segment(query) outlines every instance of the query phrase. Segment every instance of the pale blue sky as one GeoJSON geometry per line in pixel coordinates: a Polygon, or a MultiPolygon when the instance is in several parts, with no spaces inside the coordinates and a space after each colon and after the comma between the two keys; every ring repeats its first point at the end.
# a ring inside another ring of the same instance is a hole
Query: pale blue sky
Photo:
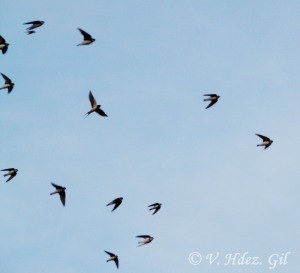
{"type": "Polygon", "coordinates": [[[120,256],[120,272],[166,273],[199,272],[269,272],[267,258],[272,254],[290,252],[287,265],[276,268],[275,272],[296,272],[300,266],[299,243],[299,163],[300,37],[300,1],[136,1],[76,1],[69,3],[62,1],[25,1],[3,0],[1,4],[0,33],[10,44],[7,54],[0,56],[0,71],[12,79],[16,86],[10,95],[1,89],[0,98],[0,169],[14,167],[19,169],[18,175],[7,184],[1,172],[0,182],[0,271],[7,273],[47,273],[116,272],[115,264],[106,263],[105,249],[120,256]],[[262,266],[224,266],[225,254],[237,252],[261,257],[262,266]],[[204,254],[220,252],[220,265],[209,265],[206,260],[196,267],[189,264],[188,257],[193,250],[204,254]],[[83,116],[90,108],[88,94],[90,90],[109,117],[104,118],[92,113],[86,120],[83,116]],[[58,196],[49,196],[53,190],[50,181],[67,187],[66,208],[62,207],[58,196]],[[24,22],[43,19],[46,23],[32,35],[26,36],[24,22]],[[218,93],[221,97],[218,103],[206,111],[202,95],[207,93],[218,93]],[[97,39],[91,46],[76,47],[82,40],[78,26],[97,39]],[[256,133],[269,136],[275,142],[266,151],[255,145],[261,142],[256,133]],[[155,238],[151,244],[137,248],[138,234],[150,234],[155,238]],[[124,196],[123,204],[114,212],[106,204],[118,196],[124,196]],[[155,202],[162,202],[162,209],[153,217],[146,206],[155,202]]]}

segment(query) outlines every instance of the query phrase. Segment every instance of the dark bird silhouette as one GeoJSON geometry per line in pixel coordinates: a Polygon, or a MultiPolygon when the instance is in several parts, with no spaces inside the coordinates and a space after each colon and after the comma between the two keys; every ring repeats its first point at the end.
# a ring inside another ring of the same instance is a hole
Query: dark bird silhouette
{"type": "Polygon", "coordinates": [[[5,54],[8,48],[9,44],[10,43],[6,43],[6,41],[0,34],[0,49],[2,52],[2,54],[5,54]]]}
{"type": "Polygon", "coordinates": [[[46,22],[44,21],[40,21],[36,20],[38,21],[33,21],[22,24],[25,25],[30,24],[32,25],[25,30],[29,30],[29,31],[33,29],[37,28],[41,26],[46,22]]]}
{"type": "Polygon", "coordinates": [[[152,215],[153,215],[159,210],[160,210],[162,204],[160,203],[154,203],[154,204],[147,206],[152,208],[148,209],[150,210],[154,210],[154,211],[152,215]]]}
{"type": "Polygon", "coordinates": [[[3,169],[0,171],[7,171],[7,173],[2,176],[6,177],[4,176],[9,176],[9,178],[5,181],[8,182],[17,175],[18,169],[12,168],[6,168],[8,169],[3,169]]]}
{"type": "Polygon", "coordinates": [[[83,36],[83,42],[77,45],[77,46],[84,45],[88,45],[94,42],[95,41],[97,41],[93,38],[92,37],[92,36],[83,30],[79,28],[78,29],[81,33],[83,36]]]}
{"type": "Polygon", "coordinates": [[[139,242],[138,241],[138,246],[140,246],[150,243],[154,238],[149,235],[140,235],[135,237],[139,238],[143,238],[145,240],[143,240],[139,242]]]}
{"type": "Polygon", "coordinates": [[[97,103],[94,97],[93,96],[91,90],[89,93],[89,99],[92,107],[89,112],[88,111],[85,115],[87,116],[91,114],[93,112],[95,112],[102,116],[107,116],[105,112],[101,109],[100,110],[101,105],[97,105],[97,103]]]}
{"type": "Polygon", "coordinates": [[[105,262],[114,261],[118,269],[119,267],[119,263],[118,256],[117,256],[114,254],[107,251],[103,251],[106,253],[111,257],[105,262]]]}
{"type": "Polygon", "coordinates": [[[62,201],[63,206],[65,206],[66,193],[65,195],[65,193],[66,187],[63,187],[55,184],[51,182],[51,184],[57,189],[53,192],[49,194],[52,195],[58,193],[60,197],[61,203],[62,201]]]}
{"type": "Polygon", "coordinates": [[[210,104],[205,108],[207,109],[209,108],[217,102],[220,97],[221,96],[219,96],[216,94],[206,94],[203,96],[208,96],[210,97],[203,100],[206,101],[211,101],[210,104]]]}
{"type": "Polygon", "coordinates": [[[255,134],[263,140],[263,141],[262,143],[257,145],[258,146],[263,146],[265,150],[266,149],[267,149],[273,142],[274,141],[269,138],[265,136],[259,134],[255,134]]]}
{"type": "Polygon", "coordinates": [[[12,90],[14,86],[14,83],[12,83],[11,79],[7,77],[7,76],[2,73],[1,74],[5,81],[5,83],[0,89],[8,89],[8,93],[10,93],[12,90]]]}
{"type": "Polygon", "coordinates": [[[121,197],[114,199],[114,200],[107,204],[107,206],[112,205],[114,205],[114,207],[111,212],[113,211],[122,203],[123,197],[121,197]]]}

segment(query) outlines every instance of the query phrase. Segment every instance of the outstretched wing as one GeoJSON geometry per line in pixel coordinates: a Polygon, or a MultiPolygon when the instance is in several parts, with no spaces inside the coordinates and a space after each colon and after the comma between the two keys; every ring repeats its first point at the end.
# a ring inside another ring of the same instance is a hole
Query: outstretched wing
{"type": "Polygon", "coordinates": [[[6,42],[6,41],[0,34],[0,44],[5,44],[6,42]]]}
{"type": "Polygon", "coordinates": [[[202,96],[210,96],[213,97],[218,95],[215,94],[205,94],[202,96]]]}
{"type": "Polygon", "coordinates": [[[84,37],[84,40],[92,40],[92,36],[83,30],[79,28],[78,29],[84,37]]]}
{"type": "Polygon", "coordinates": [[[15,169],[13,168],[9,168],[5,169],[0,170],[2,171],[11,171],[15,169]]]}
{"type": "Polygon", "coordinates": [[[52,182],[50,183],[57,189],[63,189],[63,187],[55,184],[52,182]]]}
{"type": "Polygon", "coordinates": [[[65,200],[66,196],[65,191],[61,191],[63,192],[59,192],[61,203],[62,201],[63,206],[65,206],[65,200]]]}
{"type": "Polygon", "coordinates": [[[4,79],[6,84],[10,84],[11,82],[10,78],[9,78],[5,75],[2,73],[1,74],[4,79]]]}
{"type": "Polygon", "coordinates": [[[205,108],[207,109],[214,105],[217,101],[218,100],[214,100],[210,102],[210,104],[205,108]]]}
{"type": "Polygon", "coordinates": [[[107,251],[103,251],[105,252],[112,257],[116,255],[107,251]]]}
{"type": "Polygon", "coordinates": [[[93,95],[92,94],[91,90],[89,93],[89,99],[92,107],[94,107],[98,104],[97,103],[93,95]]]}
{"type": "Polygon", "coordinates": [[[157,204],[159,203],[155,203],[150,205],[147,207],[155,206],[159,205],[157,204]]]}
{"type": "Polygon", "coordinates": [[[270,138],[267,137],[259,134],[255,134],[258,136],[264,141],[270,141],[270,138]]]}
{"type": "Polygon", "coordinates": [[[119,262],[117,257],[115,260],[114,258],[115,265],[116,263],[117,268],[119,268],[119,262]]]}
{"type": "Polygon", "coordinates": [[[148,235],[140,235],[135,237],[140,238],[142,238],[147,239],[145,238],[150,238],[150,236],[148,235]]]}
{"type": "Polygon", "coordinates": [[[108,116],[106,114],[102,109],[98,108],[96,111],[99,115],[104,116],[108,116]]]}

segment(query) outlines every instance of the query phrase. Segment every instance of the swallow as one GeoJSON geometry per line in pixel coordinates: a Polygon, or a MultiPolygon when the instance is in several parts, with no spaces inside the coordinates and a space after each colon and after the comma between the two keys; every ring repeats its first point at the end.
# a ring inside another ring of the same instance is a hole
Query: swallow
{"type": "Polygon", "coordinates": [[[219,95],[215,94],[206,94],[202,96],[208,96],[210,97],[203,100],[206,101],[211,101],[210,104],[205,108],[207,109],[209,108],[217,102],[220,97],[219,95]]]}
{"type": "Polygon", "coordinates": [[[29,31],[33,29],[37,28],[41,26],[46,22],[43,21],[33,21],[25,23],[22,25],[30,24],[32,25],[25,30],[29,30],[29,31]]]}
{"type": "Polygon", "coordinates": [[[32,30],[28,30],[27,32],[26,30],[27,35],[32,35],[30,34],[36,33],[36,32],[32,30]]]}
{"type": "Polygon", "coordinates": [[[140,235],[135,237],[139,238],[143,238],[145,240],[140,241],[137,246],[140,246],[150,243],[154,238],[149,235],[140,235]]]}
{"type": "Polygon", "coordinates": [[[2,176],[6,177],[4,176],[11,176],[5,181],[8,182],[17,175],[18,169],[12,168],[6,168],[8,169],[3,169],[0,171],[7,171],[7,173],[2,176]]]}
{"type": "Polygon", "coordinates": [[[2,54],[5,54],[8,48],[9,44],[10,43],[6,43],[6,41],[0,34],[0,49],[2,52],[2,54]]]}
{"type": "Polygon", "coordinates": [[[77,45],[77,46],[84,45],[88,45],[94,42],[95,41],[96,41],[91,35],[79,28],[78,29],[81,33],[83,36],[83,42],[77,45]]]}
{"type": "Polygon", "coordinates": [[[119,267],[119,263],[118,256],[117,256],[114,254],[107,251],[103,251],[106,253],[111,256],[110,257],[106,262],[113,261],[114,261],[118,269],[119,267]]]}
{"type": "Polygon", "coordinates": [[[102,116],[107,116],[103,110],[99,108],[101,107],[101,105],[97,105],[97,103],[94,97],[93,96],[91,90],[89,93],[89,99],[92,107],[89,112],[88,112],[84,115],[87,116],[93,112],[95,112],[102,116]]]}
{"type": "Polygon", "coordinates": [[[152,208],[148,209],[151,210],[155,210],[152,215],[153,215],[160,209],[162,204],[160,203],[154,203],[154,204],[147,206],[152,208]]]}
{"type": "Polygon", "coordinates": [[[14,86],[14,83],[12,83],[11,79],[10,79],[5,75],[1,73],[1,74],[5,81],[5,83],[0,89],[8,89],[8,93],[10,93],[12,90],[14,86]]]}
{"type": "Polygon", "coordinates": [[[273,142],[274,141],[269,138],[265,136],[259,134],[255,134],[263,140],[263,141],[262,143],[257,145],[258,146],[262,146],[266,147],[263,149],[267,149],[273,142]]]}
{"type": "Polygon", "coordinates": [[[49,194],[52,195],[58,193],[60,195],[60,199],[64,207],[65,205],[65,201],[66,195],[65,193],[66,187],[63,187],[55,184],[51,182],[51,184],[57,189],[53,192],[49,194]]]}
{"type": "Polygon", "coordinates": [[[107,204],[107,206],[112,205],[114,205],[114,207],[111,212],[113,211],[122,203],[123,197],[121,197],[114,199],[114,200],[107,204]]]}

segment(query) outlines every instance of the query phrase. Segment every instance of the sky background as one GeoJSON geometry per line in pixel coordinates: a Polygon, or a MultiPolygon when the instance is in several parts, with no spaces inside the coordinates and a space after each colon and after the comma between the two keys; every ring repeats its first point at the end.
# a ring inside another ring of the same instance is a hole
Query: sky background
{"type": "Polygon", "coordinates": [[[105,262],[108,257],[103,250],[111,251],[119,256],[120,272],[166,273],[199,272],[298,272],[300,264],[299,216],[300,86],[300,1],[170,1],[118,1],[64,1],[2,0],[1,4],[0,33],[10,45],[6,54],[0,56],[0,72],[10,77],[16,86],[8,96],[6,90],[0,90],[0,169],[12,167],[19,169],[18,175],[8,183],[0,174],[0,271],[7,273],[79,273],[116,272],[115,264],[105,262]],[[262,265],[225,265],[225,255],[245,252],[251,257],[260,256],[262,265]],[[104,118],[94,113],[86,118],[82,117],[90,108],[88,94],[90,90],[109,117],[104,118]],[[210,253],[221,255],[212,266],[205,258],[199,266],[189,264],[188,255],[195,250],[204,257],[210,253]],[[280,254],[290,252],[287,265],[269,269],[268,259],[271,254],[280,254]],[[62,206],[58,196],[48,194],[54,190],[50,181],[66,187],[66,207],[62,206]],[[43,19],[46,23],[32,35],[26,36],[24,22],[43,19]],[[93,44],[83,47],[76,47],[82,40],[78,26],[97,39],[93,44]],[[208,109],[202,95],[207,93],[218,93],[221,97],[216,105],[208,109]],[[136,235],[147,234],[155,237],[151,244],[138,248],[136,235]],[[275,141],[266,151],[257,146],[261,141],[256,133],[268,136],[275,141]],[[114,213],[106,204],[120,196],[125,197],[121,205],[114,213]],[[146,206],[156,202],[162,203],[162,209],[153,217],[146,206]]]}

